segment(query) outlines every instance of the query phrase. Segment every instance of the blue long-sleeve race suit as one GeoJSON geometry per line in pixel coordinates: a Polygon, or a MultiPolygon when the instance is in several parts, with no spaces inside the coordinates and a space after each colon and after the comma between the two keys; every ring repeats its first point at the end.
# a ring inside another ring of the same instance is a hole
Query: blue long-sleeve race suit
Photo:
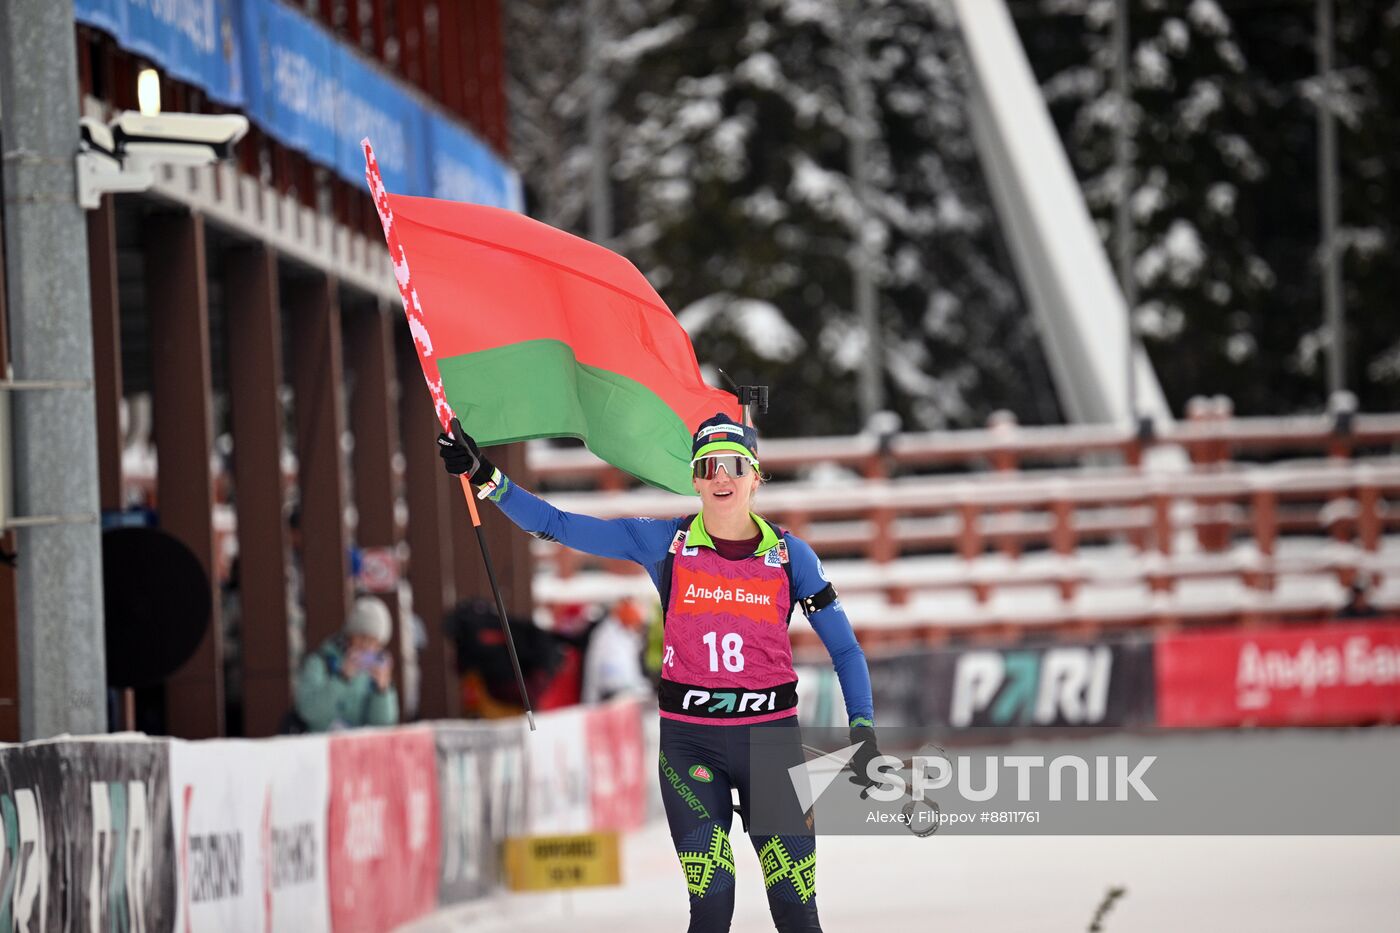
{"type": "MultiPolygon", "coordinates": [[[[759,724],[712,724],[681,718],[662,718],[658,769],[669,826],[690,894],[690,933],[718,933],[729,930],[734,907],[734,858],[728,835],[732,820],[731,789],[738,791],[741,808],[749,808],[755,781],[773,781],[787,787],[786,767],[769,774],[752,774],[749,731],[759,724]]],[[[563,511],[513,484],[497,470],[490,496],[516,525],[535,536],[602,557],[632,561],[644,567],[661,592],[667,562],[688,519],[602,519],[563,511]]],[[[815,836],[805,834],[752,837],[763,871],[770,912],[779,933],[821,933],[815,898],[815,836]]],[[[832,658],[851,725],[874,725],[871,685],[865,658],[838,599],[809,614],[809,620],[832,658]]],[[[815,552],[799,538],[783,532],[793,597],[803,600],[824,590],[829,585],[815,552]]],[[[803,761],[794,716],[763,722],[768,728],[792,728],[791,764],[803,761]]],[[[772,528],[759,519],[760,530],[772,528]]]]}

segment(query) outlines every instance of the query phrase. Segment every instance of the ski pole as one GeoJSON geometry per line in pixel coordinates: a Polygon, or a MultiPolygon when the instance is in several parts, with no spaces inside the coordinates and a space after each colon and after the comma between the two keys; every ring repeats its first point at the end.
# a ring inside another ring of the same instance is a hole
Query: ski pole
{"type": "MultiPolygon", "coordinates": [[[[532,732],[536,730],[532,709],[522,670],[509,626],[505,607],[489,553],[489,549],[475,501],[476,497],[468,475],[464,473],[459,477],[485,565],[488,579],[496,604],[499,620],[514,672],[529,727],[532,732]]],[[[450,422],[453,437],[465,447],[465,434],[458,418],[453,417],[450,422]]]]}

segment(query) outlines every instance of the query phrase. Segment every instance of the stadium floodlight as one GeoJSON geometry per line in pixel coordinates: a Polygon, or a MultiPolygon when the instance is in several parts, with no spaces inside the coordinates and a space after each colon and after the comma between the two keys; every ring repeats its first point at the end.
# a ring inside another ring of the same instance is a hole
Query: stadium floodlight
{"type": "Polygon", "coordinates": [[[236,143],[246,134],[249,125],[246,117],[235,114],[206,115],[202,114],[168,113],[144,115],[133,111],[123,111],[107,124],[92,118],[83,118],[80,122],[81,137],[77,163],[79,204],[86,209],[97,209],[102,193],[142,191],[151,186],[155,178],[155,167],[163,165],[199,166],[230,158],[236,143]]]}

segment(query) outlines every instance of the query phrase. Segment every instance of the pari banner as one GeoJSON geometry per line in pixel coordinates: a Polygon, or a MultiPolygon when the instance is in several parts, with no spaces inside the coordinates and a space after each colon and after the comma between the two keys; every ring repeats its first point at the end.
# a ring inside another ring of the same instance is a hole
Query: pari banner
{"type": "MultiPolygon", "coordinates": [[[[875,705],[881,725],[954,728],[1141,727],[1211,728],[1362,725],[1400,722],[1400,621],[1299,625],[1178,633],[1149,639],[1019,646],[981,646],[930,650],[870,659],[875,705]]],[[[837,685],[828,673],[803,670],[803,725],[836,725],[844,715],[837,685]]]]}
{"type": "Polygon", "coordinates": [[[1208,633],[1164,637],[1157,643],[1156,666],[1159,723],[1164,726],[1189,727],[1321,725],[1344,725],[1400,721],[1400,625],[1392,622],[1208,633]]]}
{"type": "Polygon", "coordinates": [[[330,928],[326,881],[326,817],[328,802],[328,739],[322,735],[264,741],[172,742],[170,746],[170,777],[177,885],[176,933],[209,930],[293,931],[297,933],[326,933],[330,928]]]}
{"type": "Polygon", "coordinates": [[[881,725],[924,725],[954,727],[1136,726],[1153,723],[1153,643],[1144,640],[1101,643],[1059,643],[1040,645],[929,650],[870,660],[874,701],[881,725]]]}

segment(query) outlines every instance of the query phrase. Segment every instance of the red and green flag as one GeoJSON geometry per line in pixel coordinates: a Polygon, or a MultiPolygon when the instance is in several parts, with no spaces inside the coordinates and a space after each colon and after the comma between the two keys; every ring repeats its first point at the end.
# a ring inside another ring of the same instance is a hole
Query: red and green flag
{"type": "Polygon", "coordinates": [[[404,307],[440,422],[446,425],[454,415],[482,446],[546,437],[570,436],[582,439],[596,456],[647,483],[680,493],[692,493],[689,464],[693,429],[720,410],[738,419],[737,398],[704,382],[689,338],[654,289],[628,260],[604,248],[513,212],[485,206],[390,194],[385,190],[371,146],[365,139],[366,175],[385,233],[404,307]]]}

